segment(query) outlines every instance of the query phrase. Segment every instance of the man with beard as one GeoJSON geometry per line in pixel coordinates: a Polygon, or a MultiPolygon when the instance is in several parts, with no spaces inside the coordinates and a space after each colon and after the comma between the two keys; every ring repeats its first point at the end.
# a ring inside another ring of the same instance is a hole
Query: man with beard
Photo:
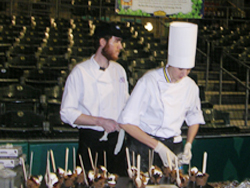
{"type": "Polygon", "coordinates": [[[89,147],[93,157],[98,153],[98,165],[104,165],[104,151],[105,151],[107,163],[107,171],[113,173],[118,173],[119,171],[117,163],[120,161],[119,155],[114,155],[114,149],[117,142],[119,127],[117,121],[118,117],[126,102],[129,96],[127,79],[125,70],[121,65],[115,62],[118,58],[119,54],[122,49],[122,34],[119,27],[113,23],[103,23],[96,27],[94,35],[96,42],[96,53],[89,59],[76,65],[69,75],[66,82],[62,99],[60,114],[62,121],[69,124],[73,127],[79,129],[79,136],[77,162],[79,166],[79,159],[78,155],[81,154],[86,171],[92,170],[88,150],[89,147]]]}

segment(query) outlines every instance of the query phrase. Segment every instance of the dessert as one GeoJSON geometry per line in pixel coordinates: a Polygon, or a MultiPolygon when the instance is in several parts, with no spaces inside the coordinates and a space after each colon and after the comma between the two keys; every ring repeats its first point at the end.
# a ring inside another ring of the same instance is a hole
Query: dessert
{"type": "Polygon", "coordinates": [[[65,177],[64,175],[64,183],[65,187],[74,187],[75,181],[77,177],[77,175],[72,173],[69,169],[67,173],[65,177]]]}
{"type": "Polygon", "coordinates": [[[151,166],[150,171],[150,179],[153,184],[159,184],[160,181],[163,175],[162,170],[157,166],[151,166]]]}
{"type": "Polygon", "coordinates": [[[31,176],[27,181],[27,188],[39,188],[41,184],[43,178],[40,174],[39,176],[31,176]]]}
{"type": "Polygon", "coordinates": [[[59,167],[57,170],[57,174],[58,182],[61,186],[64,182],[64,177],[65,173],[64,169],[63,169],[59,167]]]}
{"type": "Polygon", "coordinates": [[[103,178],[107,178],[107,171],[106,167],[105,167],[101,165],[100,165],[98,169],[97,167],[98,173],[100,173],[103,178]]]}
{"type": "Polygon", "coordinates": [[[207,183],[207,179],[208,181],[209,174],[205,173],[198,172],[196,176],[196,185],[201,186],[205,186],[207,183]]]}
{"type": "Polygon", "coordinates": [[[179,186],[180,187],[187,187],[189,182],[189,176],[187,175],[180,175],[180,178],[181,182],[179,186]]]}
{"type": "Polygon", "coordinates": [[[176,170],[172,170],[170,174],[171,182],[172,183],[174,183],[176,180],[177,174],[176,170]]]}
{"type": "Polygon", "coordinates": [[[109,174],[108,177],[107,182],[109,187],[115,187],[117,183],[118,177],[120,177],[116,174],[109,174]]]}
{"type": "Polygon", "coordinates": [[[93,169],[92,171],[91,169],[88,174],[89,183],[92,187],[97,188],[103,188],[105,185],[106,178],[103,177],[101,173],[94,173],[93,169]]]}
{"type": "Polygon", "coordinates": [[[49,182],[50,181],[52,186],[54,187],[52,188],[61,188],[61,184],[58,179],[57,175],[54,173],[50,173],[49,178],[50,178],[49,182]]]}
{"type": "Polygon", "coordinates": [[[190,170],[190,177],[189,178],[191,182],[195,182],[196,180],[196,176],[198,172],[198,171],[197,167],[192,167],[190,170]]]}
{"type": "Polygon", "coordinates": [[[171,169],[168,167],[163,166],[162,168],[163,172],[163,175],[168,178],[169,177],[171,176],[171,169]]]}
{"type": "Polygon", "coordinates": [[[85,179],[83,171],[81,167],[77,166],[74,172],[74,173],[77,177],[76,178],[76,182],[79,186],[79,184],[84,184],[84,181],[85,179]]]}
{"type": "Polygon", "coordinates": [[[148,174],[147,173],[143,173],[141,174],[142,186],[145,187],[147,186],[145,185],[147,185],[150,178],[148,174]]]}

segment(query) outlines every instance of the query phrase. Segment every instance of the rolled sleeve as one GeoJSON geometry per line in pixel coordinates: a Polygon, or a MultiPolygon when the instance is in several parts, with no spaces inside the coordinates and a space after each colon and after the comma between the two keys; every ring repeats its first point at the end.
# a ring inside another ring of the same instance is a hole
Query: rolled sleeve
{"type": "Polygon", "coordinates": [[[76,127],[78,125],[74,124],[75,120],[83,113],[78,109],[78,103],[79,99],[82,94],[82,93],[79,86],[82,86],[83,89],[83,83],[82,83],[80,78],[76,78],[78,77],[77,70],[73,70],[77,72],[73,72],[75,73],[69,75],[66,82],[62,99],[60,111],[61,120],[66,123],[70,124],[72,127],[76,127]]]}
{"type": "Polygon", "coordinates": [[[77,118],[81,115],[81,114],[82,113],[77,110],[72,109],[68,108],[65,108],[61,109],[60,113],[62,121],[66,123],[71,125],[71,126],[75,128],[76,127],[78,126],[75,124],[74,123],[77,118]],[[70,114],[72,115],[69,115],[70,114]]]}
{"type": "Polygon", "coordinates": [[[199,89],[196,93],[196,95],[195,100],[193,104],[194,104],[191,109],[187,112],[187,115],[185,120],[188,126],[190,126],[196,124],[205,124],[204,118],[203,115],[201,108],[201,104],[199,96],[199,89]]]}

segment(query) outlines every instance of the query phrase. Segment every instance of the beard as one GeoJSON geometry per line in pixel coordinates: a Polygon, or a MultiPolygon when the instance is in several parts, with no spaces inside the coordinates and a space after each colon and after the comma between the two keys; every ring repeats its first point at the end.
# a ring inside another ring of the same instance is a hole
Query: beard
{"type": "Polygon", "coordinates": [[[110,49],[110,47],[108,43],[107,43],[104,48],[103,48],[101,53],[102,53],[103,56],[107,58],[108,62],[110,60],[116,61],[118,58],[119,57],[116,57],[110,49]]]}

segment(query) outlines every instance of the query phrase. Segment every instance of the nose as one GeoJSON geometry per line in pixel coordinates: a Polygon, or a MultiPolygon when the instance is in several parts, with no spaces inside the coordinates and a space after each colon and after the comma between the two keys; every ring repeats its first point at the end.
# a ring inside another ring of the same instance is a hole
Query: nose
{"type": "Polygon", "coordinates": [[[118,44],[119,49],[123,49],[123,47],[121,41],[119,41],[119,46],[118,44]]]}

